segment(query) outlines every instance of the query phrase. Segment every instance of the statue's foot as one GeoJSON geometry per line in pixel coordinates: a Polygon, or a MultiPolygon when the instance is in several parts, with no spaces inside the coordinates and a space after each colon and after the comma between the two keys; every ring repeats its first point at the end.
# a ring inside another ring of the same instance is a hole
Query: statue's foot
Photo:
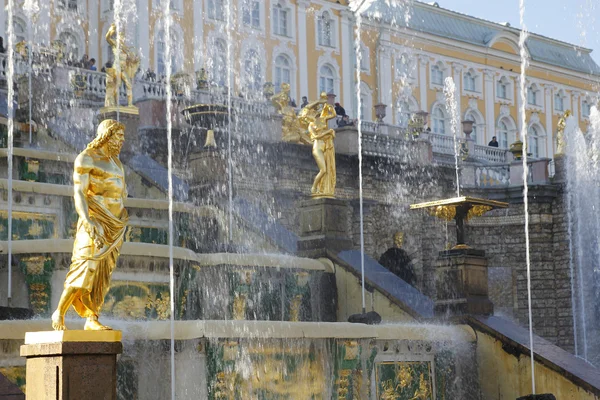
{"type": "Polygon", "coordinates": [[[61,315],[57,309],[52,315],[52,326],[54,330],[61,331],[67,330],[67,328],[64,322],[64,315],[61,315]]]}
{"type": "Polygon", "coordinates": [[[87,319],[86,324],[85,322],[84,330],[112,330],[112,328],[104,325],[100,324],[96,318],[92,319],[87,319]]]}

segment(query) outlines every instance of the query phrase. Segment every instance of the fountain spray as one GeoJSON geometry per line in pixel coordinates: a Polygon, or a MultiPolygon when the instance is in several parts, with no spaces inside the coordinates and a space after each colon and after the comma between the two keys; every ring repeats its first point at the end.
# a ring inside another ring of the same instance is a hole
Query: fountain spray
{"type": "Polygon", "coordinates": [[[525,241],[526,257],[527,279],[529,331],[532,384],[532,394],[536,394],[535,379],[535,367],[533,341],[532,301],[531,294],[531,273],[530,250],[529,223],[528,181],[527,146],[527,134],[526,111],[525,105],[527,104],[526,71],[529,63],[525,44],[528,34],[524,21],[525,4],[525,0],[520,0],[520,19],[521,31],[519,41],[519,45],[521,61],[520,84],[519,92],[521,99],[521,103],[519,112],[521,117],[521,129],[520,133],[523,149],[522,154],[523,176],[523,181],[524,187],[523,192],[525,225],[525,241]]]}
{"type": "Polygon", "coordinates": [[[8,121],[7,125],[8,131],[8,177],[8,190],[7,233],[8,274],[7,304],[10,308],[12,296],[12,204],[13,200],[12,191],[13,160],[14,144],[14,94],[14,54],[13,50],[15,42],[13,19],[13,0],[8,0],[7,5],[7,22],[8,28],[7,33],[8,65],[7,78],[8,94],[7,98],[8,108],[8,121]]]}
{"type": "Polygon", "coordinates": [[[459,114],[456,87],[455,83],[452,77],[447,77],[444,82],[444,92],[446,100],[446,109],[451,118],[451,130],[453,134],[455,163],[456,181],[456,196],[460,197],[459,161],[459,147],[458,134],[459,114]]]}

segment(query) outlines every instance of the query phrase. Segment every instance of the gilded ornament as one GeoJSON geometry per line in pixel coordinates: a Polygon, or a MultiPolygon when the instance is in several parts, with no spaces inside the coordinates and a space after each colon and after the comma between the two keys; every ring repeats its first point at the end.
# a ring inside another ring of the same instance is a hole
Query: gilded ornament
{"type": "Polygon", "coordinates": [[[557,126],[557,149],[555,155],[565,154],[566,146],[565,130],[566,126],[566,121],[572,114],[570,110],[567,110],[559,120],[557,126]]]}
{"type": "Polygon", "coordinates": [[[279,114],[283,116],[282,125],[282,140],[286,142],[308,144],[310,143],[310,138],[308,137],[307,130],[308,126],[306,122],[302,120],[297,116],[295,110],[290,105],[290,85],[287,83],[282,83],[280,92],[272,96],[270,100],[277,110],[279,114]]]}
{"type": "Polygon", "coordinates": [[[74,204],[79,217],[73,249],[72,261],[56,311],[52,314],[52,325],[55,330],[66,330],[64,315],[72,305],[79,315],[87,319],[84,330],[109,330],[112,329],[99,323],[98,318],[110,286],[112,273],[116,266],[128,221],[128,215],[124,205],[127,194],[124,169],[118,157],[124,141],[125,126],[114,120],[107,119],[101,122],[98,128],[96,137],[77,157],[74,164],[74,204]]]}
{"type": "Polygon", "coordinates": [[[423,373],[421,373],[420,376],[419,388],[416,390],[415,395],[409,400],[429,400],[431,392],[428,381],[426,381],[423,373]]]}
{"type": "Polygon", "coordinates": [[[233,304],[233,320],[245,320],[246,316],[246,295],[240,293],[236,293],[234,297],[233,304]]]}
{"type": "Polygon", "coordinates": [[[488,205],[473,205],[469,210],[466,215],[465,220],[468,221],[472,218],[475,217],[480,217],[482,216],[489,211],[490,211],[494,208],[493,207],[488,205]]]}
{"type": "Polygon", "coordinates": [[[404,364],[401,366],[397,375],[397,380],[399,383],[401,388],[405,388],[409,386],[412,382],[412,378],[413,372],[412,368],[404,364]]]}
{"type": "Polygon", "coordinates": [[[295,322],[301,321],[300,320],[300,309],[302,301],[302,296],[303,295],[299,294],[292,298],[290,306],[290,321],[295,322]]]}

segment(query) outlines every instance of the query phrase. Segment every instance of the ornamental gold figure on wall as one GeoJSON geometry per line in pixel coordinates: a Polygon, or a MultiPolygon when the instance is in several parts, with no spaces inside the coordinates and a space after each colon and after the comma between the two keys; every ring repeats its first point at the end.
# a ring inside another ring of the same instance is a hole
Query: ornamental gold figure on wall
{"type": "Polygon", "coordinates": [[[125,126],[114,120],[108,119],[101,122],[98,128],[96,137],[77,157],[74,164],[74,204],[79,217],[70,268],[65,280],[64,289],[57,308],[52,317],[52,327],[56,330],[67,330],[63,317],[71,305],[80,316],[86,318],[85,330],[110,330],[110,328],[101,324],[98,319],[106,295],[110,287],[111,277],[120,253],[128,220],[128,214],[124,204],[127,194],[124,172],[119,156],[124,140],[125,126]]]}
{"type": "Polygon", "coordinates": [[[133,104],[133,91],[132,86],[134,78],[140,64],[140,58],[131,47],[126,45],[124,34],[122,30],[117,34],[116,26],[113,22],[107,32],[105,38],[112,50],[114,57],[114,64],[106,69],[106,84],[105,107],[117,107],[119,104],[119,89],[121,86],[121,81],[125,85],[127,96],[127,106],[125,110],[137,114],[137,109],[133,104]],[[119,68],[117,71],[117,64],[119,68]]]}

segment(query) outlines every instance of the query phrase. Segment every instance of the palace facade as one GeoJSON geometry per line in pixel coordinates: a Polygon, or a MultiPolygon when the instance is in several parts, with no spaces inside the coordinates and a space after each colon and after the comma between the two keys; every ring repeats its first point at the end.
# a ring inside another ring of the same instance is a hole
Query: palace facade
{"type": "MultiPolygon", "coordinates": [[[[475,121],[473,137],[479,145],[487,144],[496,135],[501,148],[507,148],[516,140],[522,124],[526,124],[530,137],[530,153],[536,158],[553,157],[558,119],[569,109],[576,116],[583,131],[587,130],[591,106],[597,103],[596,90],[600,69],[590,57],[591,50],[531,33],[525,45],[530,64],[527,73],[526,121],[521,121],[518,110],[521,102],[519,92],[520,80],[519,29],[506,24],[495,23],[444,9],[436,3],[428,4],[415,2],[409,7],[390,7],[377,0],[363,13],[360,45],[361,109],[364,120],[375,120],[374,104],[384,104],[388,107],[383,122],[392,125],[405,126],[411,113],[422,110],[429,112],[433,136],[451,135],[450,118],[446,110],[443,90],[445,77],[453,77],[456,86],[460,118],[475,121]]],[[[358,59],[356,52],[356,18],[345,1],[305,0],[171,0],[173,22],[171,30],[173,71],[193,74],[205,67],[210,84],[215,87],[232,84],[236,94],[249,95],[262,92],[264,83],[272,82],[277,90],[282,82],[291,84],[291,96],[300,106],[302,95],[314,100],[320,91],[332,92],[353,118],[358,115],[355,66],[358,59]]],[[[96,59],[98,69],[113,57],[104,36],[115,15],[121,15],[128,39],[140,51],[142,71],[152,70],[158,76],[166,74],[163,6],[159,0],[101,0],[54,0],[50,2],[36,2],[31,30],[35,43],[44,45],[58,39],[66,44],[68,56],[78,60],[85,54],[96,59]]],[[[16,42],[29,39],[28,12],[24,1],[15,0],[13,21],[16,42]]],[[[0,14],[0,36],[6,37],[7,12],[0,14]]]]}

